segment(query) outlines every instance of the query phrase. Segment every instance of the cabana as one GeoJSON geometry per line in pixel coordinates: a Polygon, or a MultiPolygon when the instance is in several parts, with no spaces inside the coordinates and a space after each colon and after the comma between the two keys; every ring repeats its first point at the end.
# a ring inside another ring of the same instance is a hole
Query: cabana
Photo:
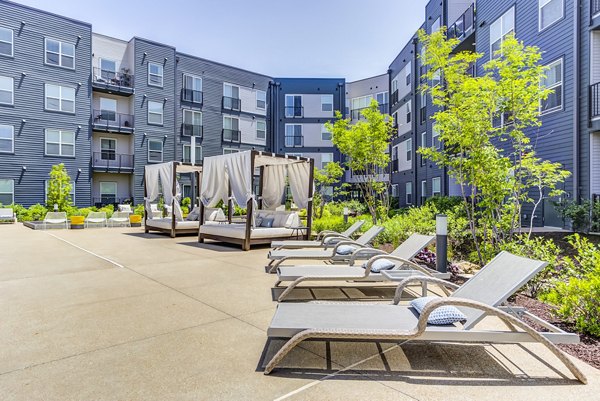
{"type": "Polygon", "coordinates": [[[198,237],[199,242],[209,239],[241,245],[243,250],[249,250],[252,244],[269,244],[274,240],[288,239],[295,235],[309,239],[312,221],[312,208],[314,159],[295,156],[279,155],[271,153],[253,150],[205,158],[200,196],[200,227],[198,237]],[[204,208],[216,206],[221,200],[228,204],[227,224],[205,224],[204,208]],[[295,204],[301,209],[307,208],[307,227],[301,227],[298,212],[276,211],[284,202],[287,182],[295,204]],[[247,208],[246,223],[232,223],[234,201],[238,206],[247,208]],[[259,170],[258,192],[254,193],[254,177],[255,169],[259,170]]]}
{"type": "Polygon", "coordinates": [[[145,166],[144,188],[144,203],[145,211],[144,215],[145,233],[152,231],[157,231],[167,233],[173,238],[178,234],[197,234],[199,226],[199,220],[184,220],[182,211],[180,206],[181,194],[180,188],[177,178],[177,174],[188,173],[194,173],[196,177],[196,181],[198,189],[201,178],[202,167],[174,161],[160,164],[151,164],[145,166]],[[155,218],[152,212],[151,204],[158,200],[162,190],[165,205],[170,205],[173,211],[169,217],[165,218],[155,218]]]}

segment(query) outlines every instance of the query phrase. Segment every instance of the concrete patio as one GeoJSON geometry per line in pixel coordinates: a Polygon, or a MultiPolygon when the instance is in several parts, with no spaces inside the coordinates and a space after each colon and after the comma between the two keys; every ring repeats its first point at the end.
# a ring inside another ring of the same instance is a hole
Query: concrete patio
{"type": "Polygon", "coordinates": [[[18,224],[0,226],[0,384],[0,400],[270,400],[274,399],[373,400],[594,400],[600,393],[600,372],[578,361],[590,384],[581,386],[547,350],[539,345],[417,344],[310,342],[298,347],[271,376],[264,376],[260,367],[281,343],[277,341],[267,343],[266,330],[277,304],[270,299],[275,277],[264,273],[267,248],[242,253],[239,248],[197,243],[194,237],[171,238],[161,235],[145,235],[140,228],[33,231],[18,224]]]}

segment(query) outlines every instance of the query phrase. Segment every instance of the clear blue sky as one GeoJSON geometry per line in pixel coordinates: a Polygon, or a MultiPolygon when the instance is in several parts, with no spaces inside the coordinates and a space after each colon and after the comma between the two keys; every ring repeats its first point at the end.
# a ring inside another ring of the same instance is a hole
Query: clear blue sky
{"type": "Polygon", "coordinates": [[[189,0],[156,1],[152,0],[61,0],[49,2],[42,0],[15,0],[20,3],[91,23],[95,32],[127,40],[134,36],[147,38],[176,47],[179,51],[276,77],[344,77],[351,81],[385,73],[390,63],[424,20],[424,10],[427,0],[189,0]]]}

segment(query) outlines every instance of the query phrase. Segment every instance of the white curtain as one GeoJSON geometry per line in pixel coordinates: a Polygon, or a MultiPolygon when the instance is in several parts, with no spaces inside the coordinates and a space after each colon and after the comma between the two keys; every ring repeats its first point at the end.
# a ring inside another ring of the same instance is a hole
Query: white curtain
{"type": "Polygon", "coordinates": [[[252,189],[253,173],[251,166],[251,151],[245,151],[228,155],[224,158],[231,188],[231,193],[234,201],[241,207],[245,207],[249,200],[254,197],[252,189]]]}
{"type": "Polygon", "coordinates": [[[288,165],[288,175],[290,188],[294,202],[299,208],[307,208],[309,199],[308,193],[309,187],[310,168],[310,164],[305,162],[300,163],[296,163],[288,165]]]}
{"type": "MultiPolygon", "coordinates": [[[[145,165],[145,179],[146,197],[144,198],[145,202],[145,207],[147,211],[151,210],[150,204],[158,198],[160,192],[159,185],[159,175],[160,165],[145,165]]],[[[147,213],[151,218],[152,212],[147,213]]]]}
{"type": "Polygon", "coordinates": [[[220,200],[227,202],[228,192],[228,177],[225,170],[226,162],[222,155],[204,158],[203,169],[203,174],[201,184],[200,200],[204,205],[206,207],[215,207],[220,200]]]}
{"type": "Polygon", "coordinates": [[[274,210],[281,205],[285,190],[287,171],[287,166],[283,165],[269,165],[264,167],[263,173],[262,192],[262,209],[274,210]]]}

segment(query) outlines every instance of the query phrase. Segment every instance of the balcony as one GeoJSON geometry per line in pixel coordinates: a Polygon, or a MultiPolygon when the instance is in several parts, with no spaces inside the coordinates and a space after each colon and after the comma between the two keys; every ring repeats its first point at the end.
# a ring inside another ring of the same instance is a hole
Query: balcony
{"type": "Polygon", "coordinates": [[[198,137],[202,138],[203,134],[203,127],[202,125],[190,124],[182,123],[181,130],[181,134],[184,136],[191,136],[198,137]]]}
{"type": "Polygon", "coordinates": [[[223,129],[222,132],[222,140],[223,142],[234,143],[240,143],[241,141],[241,131],[237,130],[229,129],[223,129]]]}
{"type": "Polygon", "coordinates": [[[594,84],[590,86],[590,119],[594,120],[600,117],[600,82],[594,84]]]}
{"type": "Polygon", "coordinates": [[[399,102],[399,96],[398,89],[391,94],[391,104],[394,105],[399,102]]]}
{"type": "Polygon", "coordinates": [[[224,110],[239,111],[241,110],[241,100],[242,99],[223,96],[222,101],[222,107],[224,110]]]}
{"type": "Polygon", "coordinates": [[[118,133],[132,133],[134,130],[134,115],[122,114],[107,110],[93,110],[92,121],[93,130],[100,131],[118,133]]]}
{"type": "Polygon", "coordinates": [[[119,154],[112,150],[106,150],[99,152],[93,152],[92,157],[92,170],[98,172],[108,172],[129,173],[133,172],[134,166],[134,155],[126,154],[119,154]]]}
{"type": "Polygon", "coordinates": [[[296,136],[285,136],[285,147],[303,147],[303,136],[299,135],[294,135],[296,136]]]}
{"type": "Polygon", "coordinates": [[[448,29],[448,38],[456,38],[462,41],[473,33],[475,29],[475,4],[473,3],[448,29]]]}
{"type": "Polygon", "coordinates": [[[303,106],[285,106],[285,117],[288,118],[303,118],[303,106]]]}
{"type": "Polygon", "coordinates": [[[133,75],[121,72],[116,72],[107,70],[103,70],[95,66],[93,69],[92,83],[92,87],[96,90],[107,93],[129,96],[134,93],[134,77],[133,75]]]}
{"type": "Polygon", "coordinates": [[[592,17],[593,17],[600,13],[600,0],[592,0],[591,3],[591,13],[592,17]]]}
{"type": "Polygon", "coordinates": [[[203,92],[201,91],[194,90],[190,89],[182,88],[181,93],[181,101],[184,102],[196,104],[202,104],[203,102],[203,92]]]}

